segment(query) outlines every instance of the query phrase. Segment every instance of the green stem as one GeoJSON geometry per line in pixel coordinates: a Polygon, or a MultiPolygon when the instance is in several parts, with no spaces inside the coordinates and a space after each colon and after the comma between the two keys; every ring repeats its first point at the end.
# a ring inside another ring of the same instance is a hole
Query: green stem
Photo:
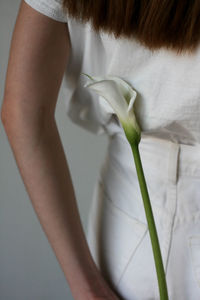
{"type": "Polygon", "coordinates": [[[138,144],[131,144],[131,146],[134,158],[136,169],[143,201],[145,211],[148,224],[149,231],[152,245],[154,258],[156,269],[159,288],[160,296],[160,300],[168,300],[168,295],[166,282],[162,259],[157,232],[155,224],[148,192],[144,175],[139,151],[138,144]]]}

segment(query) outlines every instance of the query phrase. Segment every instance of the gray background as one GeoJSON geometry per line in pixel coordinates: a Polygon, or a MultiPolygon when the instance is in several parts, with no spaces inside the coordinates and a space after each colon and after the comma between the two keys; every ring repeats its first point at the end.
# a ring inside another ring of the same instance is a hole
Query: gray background
{"type": "MultiPolygon", "coordinates": [[[[73,299],[67,282],[51,247],[40,225],[24,187],[5,132],[2,124],[0,121],[0,300],[38,300],[73,299]]],[[[74,186],[79,209],[84,230],[87,228],[88,212],[91,202],[94,185],[97,179],[100,166],[104,159],[108,143],[108,139],[106,135],[102,135],[98,136],[76,125],[69,119],[64,110],[64,100],[62,96],[62,85],[60,92],[56,109],[56,119],[58,128],[65,151],[74,186]]],[[[19,8],[20,0],[1,0],[0,5],[0,106],[2,103],[9,50],[11,38],[15,23],[17,14],[19,8]]]]}

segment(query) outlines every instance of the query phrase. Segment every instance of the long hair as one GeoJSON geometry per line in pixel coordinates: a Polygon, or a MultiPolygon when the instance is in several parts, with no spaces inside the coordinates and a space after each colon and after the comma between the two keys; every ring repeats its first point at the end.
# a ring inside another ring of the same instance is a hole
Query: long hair
{"type": "Polygon", "coordinates": [[[182,52],[186,52],[191,55],[200,42],[200,0],[62,0],[63,9],[69,16],[78,20],[84,23],[90,21],[93,28],[96,32],[103,31],[109,34],[114,34],[115,38],[122,37],[130,39],[134,38],[143,45],[153,51],[162,47],[175,51],[179,54],[182,52]]]}

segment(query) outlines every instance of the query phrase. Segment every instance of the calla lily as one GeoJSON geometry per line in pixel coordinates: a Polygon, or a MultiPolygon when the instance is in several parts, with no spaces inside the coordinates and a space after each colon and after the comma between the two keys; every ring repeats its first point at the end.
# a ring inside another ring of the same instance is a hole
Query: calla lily
{"type": "Polygon", "coordinates": [[[118,117],[121,123],[128,141],[131,147],[134,158],[138,179],[142,197],[147,221],[151,240],[157,276],[160,294],[160,300],[168,300],[168,295],[166,282],[165,275],[157,232],[156,228],[153,214],[147,188],[140,156],[139,149],[138,145],[141,139],[141,132],[138,123],[137,123],[133,107],[135,99],[137,94],[135,90],[127,83],[119,77],[112,76],[108,76],[104,78],[100,77],[93,77],[84,73],[83,74],[89,77],[91,81],[84,86],[94,90],[98,94],[104,98],[110,105],[118,117]]]}
{"type": "Polygon", "coordinates": [[[99,95],[103,97],[110,105],[118,117],[124,129],[129,142],[139,143],[141,138],[141,131],[137,122],[136,119],[133,107],[137,94],[135,90],[127,83],[123,80],[118,77],[112,76],[107,76],[106,78],[96,77],[92,77],[84,73],[83,74],[89,77],[91,81],[84,86],[89,88],[94,91],[99,95]]]}

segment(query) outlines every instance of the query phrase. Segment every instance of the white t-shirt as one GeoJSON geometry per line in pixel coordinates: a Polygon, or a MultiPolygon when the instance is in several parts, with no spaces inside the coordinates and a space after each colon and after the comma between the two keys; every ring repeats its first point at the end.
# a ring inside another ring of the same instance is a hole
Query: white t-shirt
{"type": "Polygon", "coordinates": [[[62,9],[61,0],[24,0],[33,8],[51,18],[68,24],[71,43],[71,51],[68,64],[65,71],[64,78],[64,87],[63,92],[65,99],[66,111],[71,120],[82,127],[96,134],[102,134],[106,132],[110,135],[123,130],[117,118],[112,109],[104,99],[100,97],[94,92],[84,87],[87,77],[81,74],[83,72],[95,76],[102,76],[111,75],[118,76],[130,83],[137,92],[137,97],[134,104],[135,114],[143,134],[152,135],[186,144],[195,144],[200,143],[200,46],[192,56],[184,54],[178,55],[171,51],[164,49],[160,49],[153,52],[142,45],[134,39],[130,40],[124,38],[116,39],[112,36],[102,32],[98,34],[94,32],[89,23],[83,24],[67,16],[62,9]]]}

